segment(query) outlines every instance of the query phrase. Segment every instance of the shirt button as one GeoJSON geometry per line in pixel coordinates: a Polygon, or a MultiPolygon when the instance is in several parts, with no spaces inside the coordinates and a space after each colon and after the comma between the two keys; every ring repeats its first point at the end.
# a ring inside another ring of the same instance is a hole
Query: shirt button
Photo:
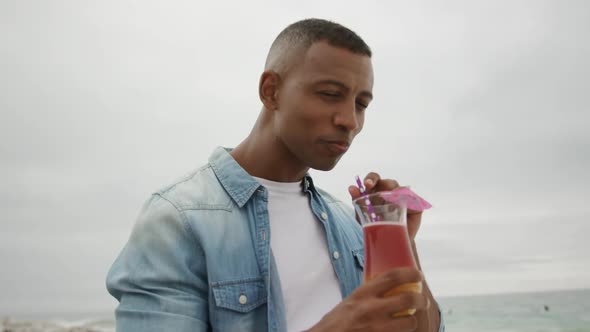
{"type": "Polygon", "coordinates": [[[247,298],[246,296],[242,294],[243,295],[240,295],[238,300],[240,304],[244,305],[245,304],[247,303],[247,298]]]}
{"type": "Polygon", "coordinates": [[[334,251],[333,254],[333,258],[337,260],[337,258],[338,260],[340,256],[338,251],[334,251]]]}
{"type": "Polygon", "coordinates": [[[324,220],[327,220],[328,216],[326,212],[322,212],[321,214],[321,218],[324,220]]]}

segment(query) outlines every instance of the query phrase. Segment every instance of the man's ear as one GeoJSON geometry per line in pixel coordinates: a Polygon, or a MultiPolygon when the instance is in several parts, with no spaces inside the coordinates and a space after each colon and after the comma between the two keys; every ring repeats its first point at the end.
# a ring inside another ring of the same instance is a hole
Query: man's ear
{"type": "Polygon", "coordinates": [[[280,78],[279,74],[271,70],[262,73],[259,84],[259,96],[266,109],[273,111],[278,109],[278,91],[280,82],[280,78]]]}

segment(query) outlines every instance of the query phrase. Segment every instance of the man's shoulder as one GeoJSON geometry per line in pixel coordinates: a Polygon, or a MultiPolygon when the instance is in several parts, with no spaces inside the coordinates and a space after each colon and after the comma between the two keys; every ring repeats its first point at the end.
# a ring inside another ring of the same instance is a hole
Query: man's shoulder
{"type": "Polygon", "coordinates": [[[216,209],[231,210],[231,199],[227,194],[218,179],[209,163],[198,168],[191,171],[157,190],[154,194],[158,195],[167,200],[180,210],[201,209],[216,209]]]}

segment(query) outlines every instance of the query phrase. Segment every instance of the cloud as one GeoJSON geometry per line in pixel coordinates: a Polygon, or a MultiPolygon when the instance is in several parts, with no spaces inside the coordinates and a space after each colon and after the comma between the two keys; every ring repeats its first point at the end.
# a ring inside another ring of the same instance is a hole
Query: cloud
{"type": "Polygon", "coordinates": [[[39,3],[32,7],[20,2],[1,3],[0,15],[1,93],[0,98],[0,206],[3,230],[0,236],[0,258],[6,271],[0,276],[1,308],[48,310],[58,297],[70,306],[83,298],[78,308],[89,308],[86,298],[104,307],[113,305],[103,286],[105,272],[124,243],[143,201],[152,191],[205,162],[216,145],[234,146],[248,133],[260,107],[257,92],[258,79],[269,44],[284,25],[303,17],[327,17],[353,27],[373,46],[376,75],[375,100],[367,111],[366,128],[333,173],[312,172],[318,184],[346,201],[354,175],[374,170],[411,186],[435,205],[424,217],[420,247],[427,274],[436,291],[445,294],[545,288],[571,285],[589,286],[587,233],[589,184],[588,98],[590,46],[585,42],[590,20],[587,1],[567,3],[527,1],[512,4],[463,1],[441,4],[366,3],[371,20],[359,14],[355,6],[307,1],[284,5],[250,2],[237,3],[211,2],[205,8],[194,2],[157,3],[68,1],[39,3]],[[266,19],[251,19],[250,11],[266,19]]]}
{"type": "Polygon", "coordinates": [[[590,259],[590,247],[584,239],[590,228],[588,221],[588,212],[572,213],[565,211],[558,213],[539,213],[526,216],[513,216],[508,209],[502,218],[492,218],[485,221],[455,223],[451,221],[437,223],[425,217],[418,240],[418,245],[426,275],[434,284],[437,290],[445,295],[454,294],[472,294],[493,292],[495,287],[501,284],[505,292],[525,290],[536,291],[547,289],[549,284],[556,288],[583,288],[590,273],[588,266],[590,259]],[[490,285],[494,278],[499,279],[490,285]]]}

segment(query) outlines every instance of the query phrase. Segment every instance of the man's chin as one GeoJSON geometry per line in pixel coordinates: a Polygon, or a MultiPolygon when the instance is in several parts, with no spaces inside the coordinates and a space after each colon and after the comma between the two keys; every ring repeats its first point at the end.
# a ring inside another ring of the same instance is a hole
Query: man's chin
{"type": "Polygon", "coordinates": [[[317,162],[312,165],[310,165],[310,168],[320,171],[329,171],[335,168],[340,159],[340,157],[334,160],[322,161],[317,162]]]}

